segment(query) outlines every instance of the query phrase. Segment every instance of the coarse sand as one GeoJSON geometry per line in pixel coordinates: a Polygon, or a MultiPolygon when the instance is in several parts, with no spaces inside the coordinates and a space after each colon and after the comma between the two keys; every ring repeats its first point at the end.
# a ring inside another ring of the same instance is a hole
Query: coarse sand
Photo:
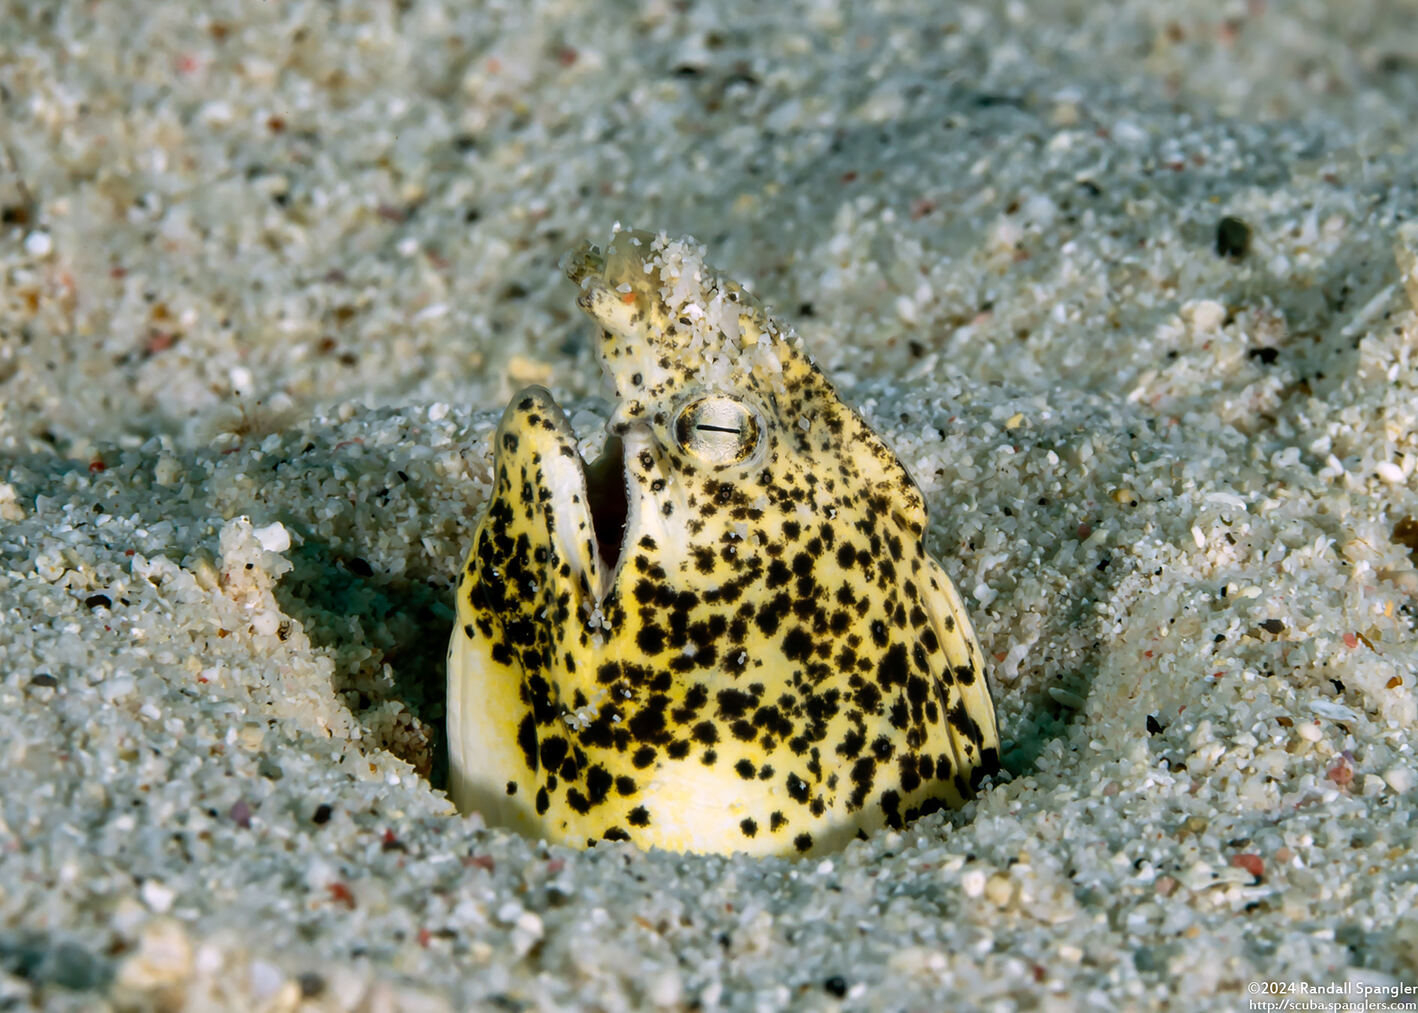
{"type": "Polygon", "coordinates": [[[1380,1010],[1418,1001],[1418,859],[1415,855],[1418,343],[1418,8],[1410,0],[1060,3],[402,2],[7,3],[0,11],[0,1009],[320,1010],[1245,1009],[1327,988],[1380,1010]],[[806,862],[547,847],[453,814],[442,791],[443,658],[455,575],[489,488],[489,434],[512,391],[529,382],[551,385],[592,453],[609,405],[561,254],[619,223],[698,237],[713,263],[767,300],[905,461],[929,499],[929,542],[964,595],[990,662],[1007,768],[972,804],[806,862]]]}

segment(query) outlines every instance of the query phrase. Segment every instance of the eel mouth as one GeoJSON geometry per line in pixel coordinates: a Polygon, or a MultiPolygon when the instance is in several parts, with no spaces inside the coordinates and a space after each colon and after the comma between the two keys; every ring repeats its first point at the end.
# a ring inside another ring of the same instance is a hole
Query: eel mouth
{"type": "Polygon", "coordinates": [[[538,583],[559,583],[569,576],[583,587],[576,595],[595,599],[582,603],[591,611],[607,596],[625,559],[625,545],[639,517],[640,490],[633,485],[628,459],[633,456],[638,435],[606,428],[602,450],[588,463],[579,450],[582,444],[565,412],[545,387],[532,385],[515,394],[505,410],[495,438],[496,495],[502,503],[489,505],[485,565],[527,575],[534,593],[538,583]]]}
{"type": "Polygon", "coordinates": [[[600,582],[599,593],[603,597],[608,590],[623,554],[629,511],[628,487],[629,477],[626,471],[623,440],[618,436],[609,434],[601,454],[589,463],[583,463],[583,474],[599,566],[600,582]]]}
{"type": "MultiPolygon", "coordinates": [[[[531,502],[541,503],[554,556],[584,577],[585,590],[596,599],[586,605],[593,610],[610,592],[625,555],[625,545],[637,517],[638,490],[632,487],[626,452],[626,435],[607,426],[602,450],[590,462],[579,452],[582,444],[563,409],[546,388],[533,385],[514,397],[503,420],[503,430],[513,439],[499,438],[498,453],[509,455],[505,464],[526,483],[534,473],[540,490],[527,490],[531,502]]],[[[535,564],[529,559],[524,564],[546,569],[550,579],[560,564],[551,560],[535,564]]]]}

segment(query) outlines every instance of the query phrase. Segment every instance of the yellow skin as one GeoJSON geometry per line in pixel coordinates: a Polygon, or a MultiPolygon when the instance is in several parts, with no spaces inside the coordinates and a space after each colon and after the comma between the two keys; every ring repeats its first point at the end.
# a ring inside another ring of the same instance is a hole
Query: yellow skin
{"type": "Polygon", "coordinates": [[[587,244],[569,257],[568,274],[582,288],[579,303],[601,328],[599,354],[618,398],[602,458],[586,466],[564,414],[544,388],[530,387],[511,399],[496,436],[495,487],[462,573],[447,670],[451,797],[459,809],[537,837],[581,847],[606,838],[677,851],[793,855],[829,852],[854,837],[966,800],[981,776],[998,768],[998,735],[980,650],[955,588],[921,542],[927,519],[923,497],[903,465],[834,390],[800,346],[746,291],[702,263],[693,242],[620,231],[604,253],[587,244]]]}

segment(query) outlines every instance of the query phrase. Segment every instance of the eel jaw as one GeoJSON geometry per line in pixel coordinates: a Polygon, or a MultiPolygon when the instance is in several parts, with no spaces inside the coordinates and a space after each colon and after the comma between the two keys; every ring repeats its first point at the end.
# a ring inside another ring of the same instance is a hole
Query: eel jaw
{"type": "MultiPolygon", "coordinates": [[[[564,561],[582,588],[576,596],[594,598],[583,605],[588,612],[599,606],[615,583],[638,512],[640,491],[631,478],[625,453],[626,439],[619,433],[608,429],[602,452],[589,463],[579,454],[577,437],[565,413],[546,388],[534,385],[519,392],[508,405],[497,436],[497,470],[509,484],[509,494],[532,506],[542,516],[540,536],[532,534],[532,545],[546,544],[552,555],[543,564],[523,563],[540,571],[542,583],[558,583],[557,570],[564,561]]],[[[636,436],[626,434],[633,446],[636,436]]]]}

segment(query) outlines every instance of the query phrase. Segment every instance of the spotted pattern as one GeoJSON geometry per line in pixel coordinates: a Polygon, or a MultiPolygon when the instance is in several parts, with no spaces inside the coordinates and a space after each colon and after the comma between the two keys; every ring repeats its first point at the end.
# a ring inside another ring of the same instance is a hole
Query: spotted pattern
{"type": "Polygon", "coordinates": [[[545,389],[532,387],[512,398],[495,437],[495,486],[462,573],[448,665],[450,794],[459,808],[535,836],[581,846],[604,838],[681,851],[820,854],[883,826],[897,827],[944,806],[958,807],[998,764],[998,735],[981,654],[956,590],[921,541],[927,518],[923,497],[901,462],[838,395],[789,331],[773,320],[744,289],[708,268],[693,242],[620,231],[604,252],[588,244],[568,257],[567,269],[600,333],[599,355],[618,396],[603,456],[586,465],[566,417],[545,389]]]}

